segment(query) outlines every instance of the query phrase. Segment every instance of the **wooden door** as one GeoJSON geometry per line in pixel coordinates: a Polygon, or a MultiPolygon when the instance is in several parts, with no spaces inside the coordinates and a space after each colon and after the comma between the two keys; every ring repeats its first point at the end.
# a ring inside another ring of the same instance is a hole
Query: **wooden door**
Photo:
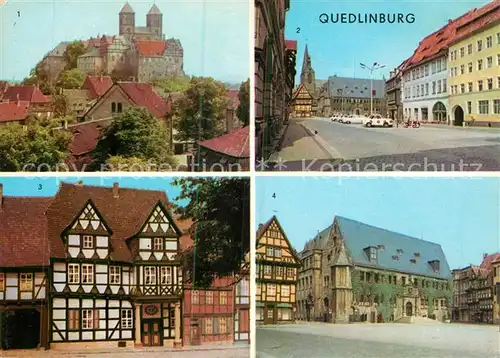
{"type": "Polygon", "coordinates": [[[142,341],[144,346],[162,346],[161,331],[161,320],[147,320],[142,323],[143,328],[142,333],[142,341]]]}
{"type": "Polygon", "coordinates": [[[250,326],[249,313],[249,309],[238,309],[235,313],[234,328],[234,337],[235,341],[249,341],[250,326]]]}
{"type": "Polygon", "coordinates": [[[271,305],[270,305],[266,307],[265,311],[264,324],[274,324],[276,320],[277,316],[277,312],[275,312],[275,307],[271,305]]]}

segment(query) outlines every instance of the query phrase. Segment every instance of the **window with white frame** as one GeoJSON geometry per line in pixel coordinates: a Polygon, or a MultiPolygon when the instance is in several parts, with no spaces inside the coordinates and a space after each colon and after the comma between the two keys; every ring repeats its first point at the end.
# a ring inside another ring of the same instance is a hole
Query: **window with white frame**
{"type": "Polygon", "coordinates": [[[161,267],[161,284],[164,285],[171,285],[172,283],[172,267],[168,266],[166,267],[161,267]]]}
{"type": "Polygon", "coordinates": [[[79,264],[68,264],[68,283],[79,283],[80,281],[79,264]]]}
{"type": "Polygon", "coordinates": [[[267,284],[267,296],[275,296],[276,294],[276,284],[267,284]]]}
{"type": "Polygon", "coordinates": [[[483,80],[479,80],[478,83],[478,91],[482,91],[483,89],[483,80]]]}
{"type": "Polygon", "coordinates": [[[468,44],[467,49],[467,53],[468,55],[472,54],[473,46],[472,44],[468,44]]]}
{"type": "Polygon", "coordinates": [[[132,309],[122,309],[121,312],[121,328],[124,329],[129,329],[133,328],[133,318],[132,309]]]}
{"type": "Polygon", "coordinates": [[[491,68],[493,65],[493,58],[492,56],[488,56],[486,59],[487,63],[487,68],[491,68]]]}
{"type": "Polygon", "coordinates": [[[219,304],[222,305],[226,305],[227,303],[227,292],[225,291],[220,291],[219,296],[219,304]]]}
{"type": "Polygon", "coordinates": [[[492,36],[488,36],[486,39],[486,48],[491,48],[493,43],[493,39],[492,36]]]}
{"type": "Polygon", "coordinates": [[[23,292],[32,291],[33,289],[33,275],[30,273],[21,273],[20,276],[20,291],[23,292]]]}
{"type": "Polygon", "coordinates": [[[479,114],[488,114],[489,112],[489,101],[487,100],[481,100],[477,102],[479,103],[478,104],[479,114]]]}
{"type": "Polygon", "coordinates": [[[205,321],[204,328],[204,333],[207,334],[212,334],[213,330],[213,325],[212,327],[213,321],[213,319],[211,318],[205,318],[204,321],[205,321]]]}
{"type": "Polygon", "coordinates": [[[483,61],[484,60],[481,59],[477,60],[477,70],[480,71],[482,70],[483,66],[483,61]]]}
{"type": "Polygon", "coordinates": [[[280,266],[277,266],[276,269],[276,276],[278,277],[282,277],[284,272],[284,268],[280,266]]]}
{"type": "Polygon", "coordinates": [[[198,290],[194,290],[193,292],[192,290],[192,304],[199,304],[199,292],[198,290]]]}
{"type": "Polygon", "coordinates": [[[207,291],[205,292],[206,294],[206,302],[204,303],[209,304],[213,304],[213,291],[207,291]]]}
{"type": "Polygon", "coordinates": [[[272,269],[270,265],[264,265],[264,275],[271,275],[272,271],[272,269]]]}
{"type": "Polygon", "coordinates": [[[120,267],[118,266],[110,266],[110,273],[109,271],[110,279],[110,284],[120,284],[120,267]]]}
{"type": "Polygon", "coordinates": [[[281,248],[274,248],[274,256],[276,257],[280,257],[282,256],[282,252],[281,248]]]}
{"type": "Polygon", "coordinates": [[[487,78],[487,86],[488,90],[492,90],[493,88],[493,78],[489,78],[488,80],[487,78]]]}
{"type": "MultiPolygon", "coordinates": [[[[496,114],[500,114],[500,99],[494,99],[493,102],[493,113],[496,114]]],[[[1,289],[1,283],[0,285],[0,291],[1,289]]]]}
{"type": "Polygon", "coordinates": [[[288,267],[287,270],[287,278],[292,279],[294,278],[294,272],[295,274],[294,270],[295,272],[294,268],[292,268],[288,267]]]}
{"type": "Polygon", "coordinates": [[[153,250],[156,251],[162,251],[163,249],[163,245],[164,239],[162,238],[154,238],[153,241],[153,250]]]}
{"type": "Polygon", "coordinates": [[[82,312],[82,329],[95,329],[99,328],[99,319],[98,310],[88,309],[83,309],[82,312]]]}
{"type": "Polygon", "coordinates": [[[82,278],[81,283],[84,284],[90,284],[94,283],[94,266],[91,264],[82,264],[82,278]]]}
{"type": "Polygon", "coordinates": [[[273,248],[271,247],[267,247],[266,252],[267,250],[267,256],[272,257],[274,253],[273,248]]]}
{"type": "Polygon", "coordinates": [[[152,285],[156,284],[156,268],[151,266],[147,266],[149,267],[144,267],[145,283],[147,285],[152,285]]]}
{"type": "Polygon", "coordinates": [[[478,52],[482,50],[482,40],[478,40],[477,43],[477,50],[478,52]]]}
{"type": "Polygon", "coordinates": [[[288,285],[282,285],[281,288],[281,296],[284,297],[289,297],[290,295],[290,286],[288,285]]]}
{"type": "Polygon", "coordinates": [[[90,236],[87,235],[83,236],[83,248],[93,248],[94,246],[94,240],[93,236],[90,236]]]}
{"type": "Polygon", "coordinates": [[[5,291],[5,275],[4,273],[0,273],[0,291],[5,291]]]}

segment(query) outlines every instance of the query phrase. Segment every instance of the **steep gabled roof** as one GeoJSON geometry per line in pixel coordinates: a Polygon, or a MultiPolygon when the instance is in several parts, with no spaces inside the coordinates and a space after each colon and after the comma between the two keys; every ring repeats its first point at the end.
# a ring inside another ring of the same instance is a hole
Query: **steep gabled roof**
{"type": "Polygon", "coordinates": [[[136,106],[146,108],[150,113],[158,118],[165,118],[166,115],[170,113],[171,109],[169,104],[154,91],[152,85],[144,83],[130,82],[118,82],[117,84],[130,98],[136,106]]]}
{"type": "Polygon", "coordinates": [[[490,271],[493,262],[500,260],[500,253],[497,252],[497,253],[486,255],[481,263],[479,267],[488,271],[490,271]]]}
{"type": "Polygon", "coordinates": [[[296,251],[291,243],[288,238],[284,230],[276,216],[274,214],[268,221],[261,225],[259,227],[257,231],[256,238],[256,244],[257,246],[260,239],[261,239],[265,232],[266,232],[273,222],[276,224],[287,244],[293,257],[296,261],[298,264],[300,261],[300,259],[296,251]]]}
{"type": "Polygon", "coordinates": [[[312,98],[311,94],[309,92],[304,84],[300,84],[298,88],[296,90],[292,97],[292,101],[296,99],[300,92],[304,90],[312,98]]]}
{"type": "Polygon", "coordinates": [[[53,197],[22,197],[4,196],[1,204],[0,213],[0,267],[44,266],[50,264],[50,247],[47,240],[47,223],[45,212],[53,197]]]}
{"type": "Polygon", "coordinates": [[[246,126],[239,129],[224,135],[214,138],[210,139],[200,142],[200,147],[206,148],[215,152],[219,153],[236,158],[249,158],[250,155],[249,150],[249,126],[246,126]]]}
{"type": "MultiPolygon", "coordinates": [[[[168,210],[170,206],[165,192],[160,191],[124,188],[119,188],[119,194],[118,198],[113,197],[113,187],[102,187],[63,183],[47,209],[48,231],[48,236],[53,257],[65,257],[65,252],[61,236],[62,232],[69,226],[85,205],[90,200],[99,212],[108,226],[114,231],[111,240],[112,252],[110,258],[121,261],[129,261],[133,258],[126,244],[126,240],[138,234],[140,230],[157,204],[161,204],[168,210]]],[[[180,233],[174,221],[169,218],[176,231],[180,233]]]]}
{"type": "Polygon", "coordinates": [[[12,102],[19,100],[22,101],[26,101],[31,104],[36,103],[36,104],[43,103],[49,103],[50,101],[46,97],[40,90],[40,89],[34,86],[16,85],[12,85],[7,88],[2,99],[3,100],[7,99],[12,102]]]}
{"type": "Polygon", "coordinates": [[[16,121],[20,121],[26,119],[28,115],[29,102],[24,101],[14,102],[0,102],[0,123],[16,121]]]}
{"type": "Polygon", "coordinates": [[[151,8],[147,14],[148,15],[160,15],[162,14],[158,7],[157,8],[156,4],[153,4],[151,8]]]}
{"type": "Polygon", "coordinates": [[[88,75],[85,80],[82,86],[82,89],[87,89],[90,93],[90,97],[93,99],[97,98],[101,96],[113,86],[113,82],[110,76],[92,76],[88,75]]]}

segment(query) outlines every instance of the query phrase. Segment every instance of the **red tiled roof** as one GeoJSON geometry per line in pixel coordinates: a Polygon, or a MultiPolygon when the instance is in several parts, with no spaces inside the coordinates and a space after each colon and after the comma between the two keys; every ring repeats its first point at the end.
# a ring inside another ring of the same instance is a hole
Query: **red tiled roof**
{"type": "Polygon", "coordinates": [[[238,94],[239,96],[239,89],[229,89],[227,94],[231,102],[230,103],[231,108],[236,109],[238,108],[240,102],[239,99],[238,94]]]}
{"type": "Polygon", "coordinates": [[[466,37],[470,34],[488,25],[500,20],[500,1],[494,1],[490,3],[479,9],[475,15],[470,17],[470,18],[457,28],[455,40],[452,42],[454,43],[466,37]]]}
{"type": "Polygon", "coordinates": [[[28,115],[29,102],[25,101],[19,101],[19,104],[16,100],[16,102],[0,102],[0,123],[5,122],[14,121],[18,121],[26,119],[28,115]]]}
{"type": "MultiPolygon", "coordinates": [[[[160,191],[124,188],[119,188],[119,198],[114,198],[112,187],[102,187],[62,183],[57,193],[50,204],[46,214],[48,222],[48,236],[50,243],[52,257],[65,257],[65,250],[61,238],[61,234],[71,223],[90,199],[113,233],[111,239],[112,250],[111,258],[120,261],[130,261],[133,257],[127,246],[125,241],[137,234],[158,202],[162,203],[168,210],[170,206],[165,191],[160,191]]],[[[174,221],[174,228],[177,228],[174,221]]]]}
{"type": "Polygon", "coordinates": [[[33,86],[14,85],[16,86],[9,86],[6,91],[3,97],[3,100],[8,99],[12,102],[19,100],[22,101],[26,101],[30,103],[46,103],[50,102],[46,97],[37,87],[33,86]]]}
{"type": "Polygon", "coordinates": [[[450,20],[447,24],[437,31],[431,34],[422,40],[412,56],[408,60],[405,66],[406,69],[413,67],[423,61],[427,61],[437,57],[450,46],[457,36],[457,28],[476,19],[492,9],[498,6],[498,1],[493,1],[478,9],[473,9],[454,20],[450,20]]]}
{"type": "Polygon", "coordinates": [[[249,158],[249,125],[244,127],[230,133],[211,139],[200,142],[200,146],[207,148],[213,151],[227,155],[232,157],[241,158],[249,158]]]}
{"type": "Polygon", "coordinates": [[[33,266],[49,265],[50,252],[50,248],[47,241],[47,221],[44,214],[52,198],[42,197],[16,197],[4,196],[2,205],[0,209],[0,267],[33,266]]]}
{"type": "Polygon", "coordinates": [[[80,156],[91,153],[96,147],[98,140],[100,139],[102,126],[108,125],[103,121],[96,121],[92,122],[88,122],[77,125],[70,128],[73,136],[71,141],[69,145],[69,149],[72,155],[76,156],[80,156]]]}
{"type": "Polygon", "coordinates": [[[113,82],[110,76],[92,76],[88,75],[83,84],[81,89],[87,89],[90,93],[92,100],[101,96],[113,86],[113,82]]]}
{"type": "Polygon", "coordinates": [[[479,267],[482,269],[491,270],[491,264],[495,261],[500,260],[500,253],[493,253],[495,254],[486,255],[488,256],[484,257],[482,262],[479,267]]]}
{"type": "Polygon", "coordinates": [[[295,40],[285,40],[285,45],[286,49],[290,50],[297,51],[297,41],[295,40]]]}
{"type": "Polygon", "coordinates": [[[143,83],[131,82],[118,82],[117,85],[129,96],[136,106],[145,108],[153,115],[159,118],[164,118],[169,113],[171,109],[169,104],[156,93],[151,85],[143,83]]]}
{"type": "Polygon", "coordinates": [[[167,41],[151,40],[136,40],[135,43],[137,51],[140,56],[163,56],[164,53],[167,46],[167,41]]]}

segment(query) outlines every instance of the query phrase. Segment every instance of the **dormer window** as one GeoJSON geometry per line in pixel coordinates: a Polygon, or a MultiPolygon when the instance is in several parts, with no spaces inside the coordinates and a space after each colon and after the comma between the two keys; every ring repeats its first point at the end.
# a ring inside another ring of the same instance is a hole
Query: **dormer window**
{"type": "Polygon", "coordinates": [[[420,253],[419,252],[415,252],[414,255],[416,257],[420,257],[420,253]]]}
{"type": "Polygon", "coordinates": [[[440,261],[438,260],[433,260],[428,262],[434,272],[439,272],[440,270],[440,261]]]}
{"type": "Polygon", "coordinates": [[[153,241],[153,250],[156,251],[162,251],[163,249],[163,238],[154,238],[153,241]]]}
{"type": "Polygon", "coordinates": [[[412,264],[416,264],[416,259],[410,259],[410,261],[412,264]]]}
{"type": "Polygon", "coordinates": [[[372,246],[364,249],[364,250],[367,255],[369,260],[372,261],[377,261],[377,248],[372,246]]]}
{"type": "Polygon", "coordinates": [[[94,246],[94,240],[93,236],[89,236],[85,235],[87,236],[83,236],[83,248],[90,249],[92,249],[94,246]]]}
{"type": "Polygon", "coordinates": [[[403,254],[404,251],[401,249],[397,249],[397,253],[398,255],[403,254]]]}

